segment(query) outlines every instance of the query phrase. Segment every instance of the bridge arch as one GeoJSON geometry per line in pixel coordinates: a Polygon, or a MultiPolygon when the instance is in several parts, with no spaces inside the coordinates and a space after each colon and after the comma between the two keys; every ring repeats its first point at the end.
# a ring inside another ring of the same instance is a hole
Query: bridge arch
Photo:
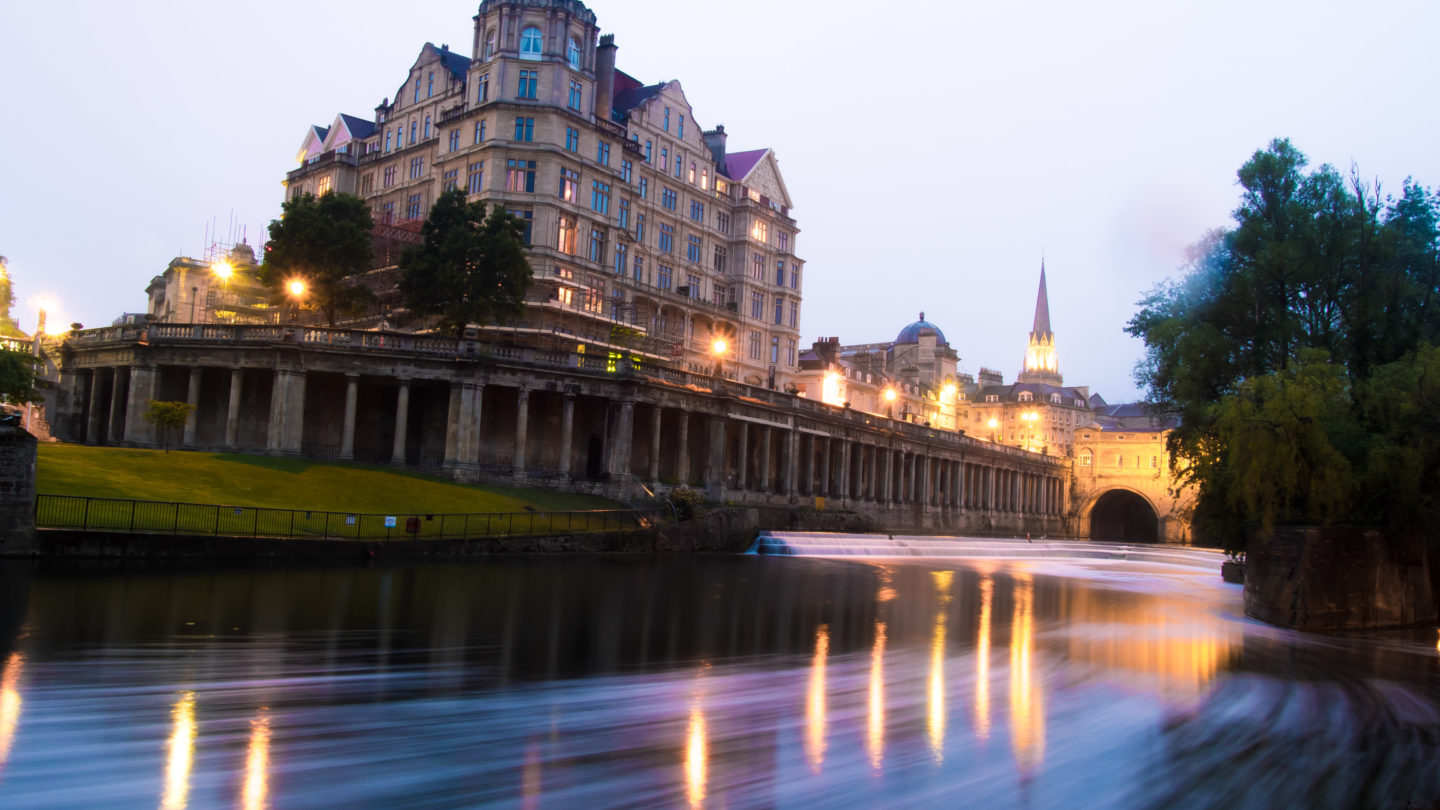
{"type": "Polygon", "coordinates": [[[1089,539],[1128,542],[1162,542],[1165,537],[1159,510],[1149,497],[1143,493],[1126,487],[1110,487],[1093,494],[1088,500],[1082,515],[1087,526],[1089,539]]]}

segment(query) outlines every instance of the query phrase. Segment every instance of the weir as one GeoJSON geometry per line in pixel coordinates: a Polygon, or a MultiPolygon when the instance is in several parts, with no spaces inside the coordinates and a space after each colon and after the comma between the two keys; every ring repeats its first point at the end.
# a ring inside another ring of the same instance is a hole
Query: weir
{"type": "Polygon", "coordinates": [[[1030,558],[1121,561],[1154,563],[1217,571],[1223,557],[1220,552],[1189,547],[1121,544],[1071,540],[884,534],[863,534],[771,531],[760,534],[747,553],[767,555],[848,558],[895,558],[900,557],[1026,559],[1030,558]]]}

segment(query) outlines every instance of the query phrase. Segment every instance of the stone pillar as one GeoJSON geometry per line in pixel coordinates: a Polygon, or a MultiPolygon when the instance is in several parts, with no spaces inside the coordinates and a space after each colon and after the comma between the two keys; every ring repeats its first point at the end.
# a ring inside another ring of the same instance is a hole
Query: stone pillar
{"type": "Polygon", "coordinates": [[[803,486],[804,494],[812,497],[816,494],[814,474],[815,460],[815,435],[807,434],[800,439],[800,444],[805,448],[803,454],[803,486]]]}
{"type": "Polygon", "coordinates": [[[690,413],[681,407],[678,414],[677,425],[676,478],[678,486],[686,486],[689,482],[689,472],[690,462],[688,448],[688,435],[690,423],[690,413]]]}
{"type": "Polygon", "coordinates": [[[610,473],[614,476],[631,477],[631,456],[632,446],[634,401],[625,400],[621,403],[614,428],[614,440],[612,444],[611,465],[610,473]]]}
{"type": "Polygon", "coordinates": [[[738,435],[738,456],[736,462],[737,470],[736,487],[743,492],[747,489],[748,477],[748,463],[749,459],[748,436],[750,428],[749,423],[744,421],[737,421],[738,435]]]}
{"type": "Polygon", "coordinates": [[[126,410],[124,436],[128,443],[149,446],[155,445],[155,427],[143,419],[151,401],[155,395],[156,369],[143,366],[132,366],[130,372],[129,402],[126,410]]]}
{"type": "Polygon", "coordinates": [[[102,391],[103,369],[97,368],[91,371],[90,381],[89,411],[84,439],[85,443],[91,445],[99,444],[102,429],[108,416],[105,406],[105,401],[101,395],[102,391]]]}
{"type": "Polygon", "coordinates": [[[354,459],[354,437],[358,396],[358,373],[347,373],[346,378],[346,391],[340,452],[339,456],[340,460],[347,461],[354,459]]]}
{"type": "Polygon", "coordinates": [[[408,422],[408,408],[410,389],[410,379],[400,377],[396,403],[394,439],[392,450],[391,463],[395,465],[404,465],[406,461],[406,453],[408,422]]]}
{"type": "Polygon", "coordinates": [[[883,454],[884,462],[882,466],[883,477],[881,483],[880,499],[882,504],[888,506],[892,503],[892,499],[894,460],[894,449],[887,448],[883,454]]]}
{"type": "Polygon", "coordinates": [[[724,456],[726,443],[725,438],[726,426],[723,418],[718,416],[710,416],[709,421],[708,452],[708,460],[705,478],[705,483],[712,497],[718,500],[723,497],[725,486],[724,478],[726,465],[724,456]]]}
{"type": "Polygon", "coordinates": [[[663,411],[660,405],[654,405],[652,409],[652,420],[649,453],[649,459],[648,480],[654,485],[658,485],[660,464],[660,445],[662,434],[662,427],[663,411]]]}
{"type": "Polygon", "coordinates": [[[457,380],[451,380],[449,384],[449,400],[447,410],[446,439],[443,464],[447,468],[453,468],[459,463],[460,445],[459,441],[462,403],[462,384],[457,380]]]}
{"type": "Polygon", "coordinates": [[[306,371],[292,371],[289,376],[289,382],[286,406],[285,437],[282,451],[289,455],[298,456],[302,454],[306,381],[306,371]]]}
{"type": "Polygon", "coordinates": [[[821,454],[821,462],[822,472],[820,477],[819,490],[819,495],[828,497],[830,495],[831,471],[831,451],[832,439],[828,436],[824,436],[821,454]]]}
{"type": "Polygon", "coordinates": [[[575,401],[575,395],[566,391],[562,396],[561,426],[558,459],[558,472],[560,476],[569,478],[571,470],[571,463],[573,436],[573,425],[575,401]]]}
{"type": "Polygon", "coordinates": [[[767,426],[757,428],[760,433],[760,449],[759,464],[757,474],[757,487],[762,493],[769,494],[772,490],[770,474],[771,436],[772,429],[767,426]]]}
{"type": "Polygon", "coordinates": [[[236,368],[231,370],[231,375],[226,420],[225,445],[227,449],[234,450],[238,449],[238,432],[240,413],[242,386],[244,373],[242,369],[236,368]]]}
{"type": "Polygon", "coordinates": [[[192,408],[184,428],[182,443],[184,447],[195,448],[198,423],[201,374],[201,368],[191,367],[188,373],[188,380],[187,403],[192,408]]]}
{"type": "Polygon", "coordinates": [[[124,367],[114,367],[111,372],[112,386],[109,409],[107,416],[108,422],[107,433],[108,443],[114,445],[124,440],[125,410],[125,386],[122,385],[124,367]]]}
{"type": "Polygon", "coordinates": [[[850,450],[851,442],[847,439],[842,439],[840,443],[840,454],[838,462],[838,475],[837,488],[839,496],[842,500],[849,500],[851,496],[850,485],[850,450]]]}
{"type": "Polygon", "coordinates": [[[874,502],[878,500],[879,494],[878,474],[880,449],[877,445],[871,445],[869,451],[869,483],[867,495],[867,500],[874,502]]]}
{"type": "Polygon", "coordinates": [[[797,492],[797,482],[799,462],[799,449],[801,441],[799,432],[793,428],[787,432],[786,443],[786,462],[784,478],[784,494],[788,497],[795,496],[797,492]]]}
{"type": "Polygon", "coordinates": [[[517,479],[524,479],[526,475],[526,455],[528,439],[528,427],[529,389],[522,387],[517,390],[517,399],[514,452],[512,462],[512,469],[517,479]]]}

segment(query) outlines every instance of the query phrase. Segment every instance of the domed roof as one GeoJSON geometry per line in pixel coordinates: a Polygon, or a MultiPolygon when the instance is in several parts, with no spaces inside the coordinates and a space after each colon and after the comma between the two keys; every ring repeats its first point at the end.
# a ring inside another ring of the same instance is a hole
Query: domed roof
{"type": "Polygon", "coordinates": [[[937,345],[948,345],[946,338],[938,326],[925,320],[925,313],[921,311],[918,320],[904,327],[897,336],[894,343],[901,344],[918,343],[921,330],[928,329],[934,332],[937,338],[937,345]]]}

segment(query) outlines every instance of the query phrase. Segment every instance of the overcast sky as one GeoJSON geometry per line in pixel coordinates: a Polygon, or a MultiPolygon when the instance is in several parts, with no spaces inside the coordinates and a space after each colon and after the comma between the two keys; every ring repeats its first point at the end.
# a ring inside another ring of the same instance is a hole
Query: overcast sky
{"type": "MultiPolygon", "coordinates": [[[[669,4],[593,0],[602,31],[616,34],[619,68],[647,83],[678,78],[704,128],[725,124],[732,152],[767,146],[777,151],[799,225],[798,252],[806,261],[802,342],[834,334],[848,343],[888,340],[923,309],[959,353],[962,372],[991,366],[1013,379],[1023,358],[1043,251],[1061,369],[1068,384],[1089,385],[1113,403],[1139,396],[1130,375],[1143,347],[1121,331],[1144,291],[1178,271],[1185,246],[1227,222],[1236,202],[1235,169],[1273,137],[1288,137],[1317,164],[1352,165],[1394,193],[1408,175],[1431,188],[1440,182],[1440,121],[1434,41],[1440,29],[1440,2],[1042,2],[783,3],[767,0],[669,4]]],[[[60,302],[54,319],[98,326],[145,307],[144,287],[176,255],[201,256],[212,222],[222,239],[243,229],[257,246],[282,199],[281,183],[310,124],[328,125],[338,111],[366,117],[397,88],[426,40],[469,54],[476,2],[359,3],[52,0],[8,3],[0,14],[0,67],[8,107],[0,135],[0,254],[9,257],[21,327],[31,329],[42,293],[60,302]]]]}

